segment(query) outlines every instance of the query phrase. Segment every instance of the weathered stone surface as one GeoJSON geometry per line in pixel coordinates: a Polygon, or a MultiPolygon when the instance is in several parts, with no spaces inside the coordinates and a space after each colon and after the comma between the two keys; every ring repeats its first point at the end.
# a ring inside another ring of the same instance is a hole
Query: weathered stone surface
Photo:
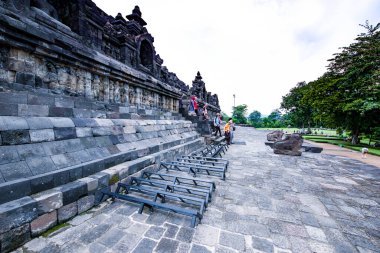
{"type": "Polygon", "coordinates": [[[77,203],[78,205],[78,214],[80,214],[88,210],[95,205],[94,204],[95,199],[94,195],[90,195],[82,198],[78,199],[77,203]]]}
{"type": "Polygon", "coordinates": [[[74,127],[62,127],[58,128],[55,128],[54,131],[55,139],[58,140],[73,139],[77,137],[76,135],[76,131],[74,127]]]}
{"type": "Polygon", "coordinates": [[[0,123],[0,131],[3,130],[24,130],[29,129],[29,126],[26,120],[26,119],[20,117],[4,116],[0,118],[1,119],[3,123],[0,123]]]}
{"type": "Polygon", "coordinates": [[[73,110],[72,108],[54,107],[49,107],[49,117],[65,117],[69,118],[74,117],[73,110]]]}
{"type": "Polygon", "coordinates": [[[0,171],[5,181],[10,181],[22,178],[26,178],[30,176],[32,176],[32,174],[29,168],[25,162],[23,160],[22,162],[10,163],[2,165],[0,165],[0,171]]]}
{"type": "Polygon", "coordinates": [[[61,223],[66,221],[75,216],[78,212],[77,203],[75,202],[73,202],[58,209],[58,222],[61,223]]]}
{"type": "Polygon", "coordinates": [[[219,239],[219,244],[238,250],[240,252],[246,251],[245,250],[245,239],[243,235],[235,233],[230,233],[225,231],[221,231],[219,239]]]}
{"type": "Polygon", "coordinates": [[[25,224],[23,225],[15,228],[2,234],[0,234],[0,251],[3,252],[10,252],[10,251],[15,249],[20,245],[21,245],[30,240],[30,226],[29,224],[25,224]]]}
{"type": "Polygon", "coordinates": [[[29,93],[28,95],[27,93],[27,98],[28,102],[26,102],[30,105],[46,105],[50,106],[54,105],[54,98],[52,95],[44,94],[33,94],[29,93]]]}
{"type": "Polygon", "coordinates": [[[15,147],[12,146],[8,147],[4,146],[0,146],[0,164],[4,164],[14,162],[16,162],[20,160],[18,153],[15,147]]]}
{"type": "Polygon", "coordinates": [[[78,138],[85,137],[89,137],[93,136],[92,129],[91,127],[77,127],[76,130],[76,134],[78,138]]]}
{"type": "Polygon", "coordinates": [[[270,141],[277,141],[281,140],[282,137],[284,133],[283,131],[274,131],[272,132],[267,134],[267,140],[270,141]]]}
{"type": "Polygon", "coordinates": [[[25,144],[30,143],[31,140],[30,139],[29,130],[10,130],[6,131],[2,131],[1,133],[2,137],[2,144],[5,145],[14,145],[25,144]]]}
{"type": "Polygon", "coordinates": [[[17,72],[16,77],[16,82],[22,84],[26,85],[35,86],[35,75],[31,73],[29,73],[17,72]]]}
{"type": "Polygon", "coordinates": [[[27,163],[33,175],[37,175],[45,173],[50,172],[57,169],[54,164],[50,157],[31,157],[26,159],[26,163],[27,163]]]}
{"type": "Polygon", "coordinates": [[[30,129],[32,130],[39,129],[51,129],[53,128],[53,124],[52,123],[48,117],[27,117],[26,120],[28,124],[30,129]]]}
{"type": "Polygon", "coordinates": [[[68,184],[64,185],[60,187],[59,188],[63,195],[63,205],[66,205],[73,202],[78,200],[81,197],[87,194],[87,184],[84,183],[79,181],[75,181],[68,184]]]}
{"type": "Polygon", "coordinates": [[[179,245],[179,243],[178,241],[165,238],[161,239],[156,248],[156,252],[161,253],[175,253],[179,245]]]}
{"type": "Polygon", "coordinates": [[[18,107],[18,116],[29,117],[34,117],[32,116],[41,117],[47,117],[49,114],[49,107],[45,105],[29,105],[19,104],[18,107]]]}
{"type": "Polygon", "coordinates": [[[54,139],[55,138],[53,129],[43,129],[41,130],[30,130],[30,138],[32,143],[38,142],[53,141],[54,139]]]}
{"type": "Polygon", "coordinates": [[[53,118],[49,118],[52,123],[55,129],[56,128],[75,127],[75,126],[72,120],[69,118],[61,117],[63,118],[55,117],[57,118],[51,117],[53,118]]]}
{"type": "Polygon", "coordinates": [[[21,226],[33,220],[38,216],[37,209],[37,202],[30,197],[25,197],[20,199],[8,202],[0,205],[0,234],[4,233],[10,230],[21,226]]]}
{"type": "Polygon", "coordinates": [[[283,140],[277,141],[273,144],[273,149],[275,154],[282,154],[295,156],[299,156],[303,153],[300,151],[301,145],[302,147],[303,140],[302,136],[299,134],[293,134],[289,135],[286,135],[286,136],[283,140]]]}
{"type": "Polygon", "coordinates": [[[47,213],[40,216],[36,219],[34,220],[30,223],[31,235],[33,236],[37,236],[48,230],[49,228],[54,227],[57,223],[57,211],[55,210],[50,213],[47,213]]]}
{"type": "Polygon", "coordinates": [[[148,253],[153,252],[153,251],[157,244],[157,242],[146,238],[145,238],[140,241],[140,242],[134,250],[133,252],[136,253],[148,253]]]}
{"type": "MultiPolygon", "coordinates": [[[[18,105],[16,104],[12,104],[0,103],[0,115],[3,116],[18,116],[18,105]]],[[[1,102],[3,101],[1,100],[0,100],[1,102]]]]}
{"type": "Polygon", "coordinates": [[[36,201],[37,201],[39,215],[46,213],[49,213],[63,206],[62,193],[59,191],[53,189],[51,190],[46,191],[32,195],[32,198],[36,201]]]}

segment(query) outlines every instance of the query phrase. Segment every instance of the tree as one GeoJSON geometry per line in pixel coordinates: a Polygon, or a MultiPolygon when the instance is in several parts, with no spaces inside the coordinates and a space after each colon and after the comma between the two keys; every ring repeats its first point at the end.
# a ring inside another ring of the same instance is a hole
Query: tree
{"type": "Polygon", "coordinates": [[[369,25],[367,21],[366,24],[362,26],[366,29],[366,33],[359,34],[354,43],[342,48],[342,52],[335,54],[328,67],[328,71],[320,78],[310,84],[310,88],[306,96],[308,101],[312,101],[313,107],[318,110],[318,116],[331,126],[340,126],[350,131],[352,136],[352,143],[356,145],[359,141],[358,138],[360,133],[364,131],[380,125],[380,30],[380,23],[375,26],[369,25]]]}
{"type": "Polygon", "coordinates": [[[304,82],[300,82],[293,88],[290,91],[287,95],[282,97],[281,108],[286,110],[291,125],[304,128],[306,123],[309,129],[311,125],[313,120],[312,116],[313,114],[312,107],[308,100],[304,99],[305,95],[310,87],[304,82]]]}
{"type": "Polygon", "coordinates": [[[248,106],[246,104],[242,104],[235,107],[233,107],[233,112],[232,117],[234,122],[240,124],[246,124],[247,122],[246,116],[245,115],[247,114],[248,106]]]}
{"type": "Polygon", "coordinates": [[[248,117],[249,122],[255,127],[260,127],[262,122],[261,115],[262,114],[258,111],[256,110],[252,112],[248,117]]]}

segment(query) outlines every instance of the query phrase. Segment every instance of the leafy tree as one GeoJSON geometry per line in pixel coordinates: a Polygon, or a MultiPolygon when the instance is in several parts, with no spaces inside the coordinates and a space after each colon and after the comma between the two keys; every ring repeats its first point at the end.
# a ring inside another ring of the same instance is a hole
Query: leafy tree
{"type": "Polygon", "coordinates": [[[248,106],[246,104],[242,104],[235,107],[233,107],[233,112],[232,117],[234,122],[240,124],[245,124],[247,123],[247,119],[245,115],[247,114],[248,106]]]}
{"type": "Polygon", "coordinates": [[[249,122],[255,127],[260,127],[262,122],[261,115],[262,114],[258,111],[256,110],[252,112],[248,117],[249,122]]]}
{"type": "Polygon", "coordinates": [[[288,114],[288,118],[291,125],[304,128],[306,123],[309,129],[312,123],[312,115],[313,113],[311,105],[308,100],[304,99],[305,95],[310,87],[304,81],[297,83],[296,87],[292,88],[288,94],[282,98],[281,108],[286,110],[288,114]]]}
{"type": "Polygon", "coordinates": [[[284,97],[282,102],[281,107],[286,110],[290,121],[298,126],[305,121],[309,125],[317,122],[329,127],[339,127],[351,133],[352,137],[352,143],[356,145],[359,141],[359,133],[373,133],[374,129],[380,125],[380,23],[375,26],[370,25],[367,21],[366,24],[361,26],[365,28],[367,32],[359,34],[353,43],[346,47],[343,47],[341,52],[334,54],[334,56],[330,61],[327,72],[316,80],[308,83],[301,82],[284,97]]]}

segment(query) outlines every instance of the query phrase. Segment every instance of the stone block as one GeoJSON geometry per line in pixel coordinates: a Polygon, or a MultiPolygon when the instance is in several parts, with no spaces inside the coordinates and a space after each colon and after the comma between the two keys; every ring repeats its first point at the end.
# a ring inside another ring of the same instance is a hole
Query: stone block
{"type": "Polygon", "coordinates": [[[91,113],[92,113],[91,116],[93,118],[106,118],[106,113],[105,111],[101,111],[97,110],[96,111],[92,110],[91,113]]]}
{"type": "Polygon", "coordinates": [[[51,158],[57,168],[60,169],[65,168],[70,166],[75,165],[75,163],[69,159],[66,155],[67,154],[57,154],[59,155],[55,155],[51,156],[51,158]]]}
{"type": "Polygon", "coordinates": [[[43,129],[39,130],[29,130],[30,134],[30,138],[32,143],[40,142],[44,142],[53,141],[55,137],[53,129],[43,129]]]}
{"type": "MultiPolygon", "coordinates": [[[[54,97],[50,95],[46,94],[28,94],[27,97],[27,104],[32,105],[46,105],[50,106],[54,105],[54,97]]],[[[24,104],[26,104],[25,102],[24,104]]]]}
{"type": "Polygon", "coordinates": [[[107,127],[93,127],[92,129],[94,137],[95,136],[99,136],[114,135],[119,135],[123,133],[123,128],[119,126],[109,126],[107,127]]]}
{"type": "Polygon", "coordinates": [[[99,159],[104,157],[110,155],[109,151],[105,148],[99,148],[95,147],[97,148],[91,148],[87,149],[87,151],[91,156],[94,159],[99,159]]]}
{"type": "Polygon", "coordinates": [[[68,204],[76,201],[81,197],[86,195],[87,193],[87,185],[83,182],[79,181],[75,181],[64,185],[58,188],[62,193],[63,195],[63,205],[67,205],[68,204]]]}
{"type": "Polygon", "coordinates": [[[96,160],[98,161],[93,161],[86,163],[85,162],[82,166],[82,169],[83,177],[89,176],[99,172],[105,169],[105,165],[104,161],[96,160]]]}
{"type": "Polygon", "coordinates": [[[82,198],[77,201],[78,209],[78,214],[80,214],[88,210],[94,206],[94,203],[95,199],[94,195],[90,195],[82,198]]]}
{"type": "Polygon", "coordinates": [[[80,138],[80,141],[84,148],[87,149],[97,147],[96,139],[92,137],[83,137],[85,138],[80,138]]]}
{"type": "Polygon", "coordinates": [[[79,118],[76,118],[72,119],[76,127],[95,127],[99,126],[97,122],[96,123],[95,119],[87,118],[82,118],[84,119],[79,118]]]}
{"type": "Polygon", "coordinates": [[[76,135],[76,131],[75,127],[61,127],[59,128],[54,128],[55,139],[58,140],[73,139],[77,137],[76,135]]]}
{"type": "Polygon", "coordinates": [[[18,116],[18,105],[16,104],[10,104],[0,103],[0,116],[18,116]]]}
{"type": "Polygon", "coordinates": [[[105,147],[113,145],[112,141],[111,140],[108,136],[101,136],[99,137],[95,137],[96,142],[98,147],[105,147]]]}
{"type": "Polygon", "coordinates": [[[24,130],[29,129],[29,126],[27,122],[24,118],[19,117],[7,116],[3,116],[5,117],[1,117],[3,122],[4,123],[0,124],[0,131],[5,130],[24,130]]]}
{"type": "Polygon", "coordinates": [[[18,83],[26,85],[35,86],[35,75],[31,73],[17,72],[16,75],[16,83],[18,83]]]}
{"type": "Polygon", "coordinates": [[[30,197],[24,197],[19,199],[0,205],[0,234],[4,233],[12,229],[23,225],[33,220],[38,216],[37,209],[37,202],[30,197]]]}
{"type": "Polygon", "coordinates": [[[88,109],[82,109],[74,108],[73,110],[74,118],[91,118],[92,114],[92,111],[88,109]]]}
{"type": "Polygon", "coordinates": [[[44,232],[53,227],[57,224],[57,212],[55,209],[54,211],[42,215],[37,218],[30,223],[31,234],[34,238],[35,237],[42,234],[44,232]]]}
{"type": "Polygon", "coordinates": [[[31,105],[19,104],[18,107],[18,116],[27,117],[31,117],[35,116],[38,117],[45,117],[49,115],[49,107],[46,105],[31,105]]]}
{"type": "Polygon", "coordinates": [[[75,108],[86,109],[91,110],[92,108],[92,103],[88,101],[81,100],[77,100],[74,102],[74,106],[75,108]]]}
{"type": "Polygon", "coordinates": [[[26,161],[20,161],[22,162],[11,163],[0,165],[0,171],[5,181],[10,181],[19,179],[24,178],[28,178],[26,177],[32,176],[32,174],[29,168],[25,162],[26,161]]]}
{"type": "Polygon", "coordinates": [[[91,175],[90,178],[93,178],[98,180],[98,189],[103,189],[101,188],[107,187],[109,186],[110,176],[109,174],[102,172],[98,172],[98,173],[91,175]]]}
{"type": "Polygon", "coordinates": [[[56,97],[55,100],[55,106],[58,107],[70,108],[74,108],[74,100],[72,98],[66,97],[56,97]]]}
{"type": "Polygon", "coordinates": [[[20,160],[16,147],[12,146],[0,146],[0,165],[3,164],[20,161],[20,160]]]}
{"type": "Polygon", "coordinates": [[[29,127],[31,130],[42,129],[49,129],[53,128],[53,124],[52,123],[48,117],[28,117],[30,118],[26,118],[27,124],[28,122],[29,127]]]}
{"type": "Polygon", "coordinates": [[[1,191],[0,198],[0,204],[9,201],[22,197],[29,195],[31,193],[30,180],[28,179],[22,178],[20,179],[15,179],[11,181],[3,183],[0,186],[0,193],[1,191]]]}
{"type": "Polygon", "coordinates": [[[51,190],[46,191],[35,194],[31,196],[37,203],[38,209],[38,213],[39,215],[52,212],[52,211],[57,209],[63,206],[63,196],[61,192],[55,189],[51,189],[51,190]]]}
{"type": "Polygon", "coordinates": [[[53,171],[57,169],[50,157],[31,157],[26,159],[26,163],[27,163],[33,175],[37,175],[53,171]]]}
{"type": "Polygon", "coordinates": [[[114,124],[111,119],[105,119],[95,118],[96,123],[97,121],[98,126],[114,126],[114,124]]]}
{"type": "Polygon", "coordinates": [[[98,187],[98,180],[95,178],[87,177],[85,177],[78,180],[79,181],[86,183],[87,187],[88,194],[89,193],[93,193],[98,187]]]}
{"type": "Polygon", "coordinates": [[[0,252],[9,252],[15,249],[21,245],[25,243],[31,239],[30,236],[30,226],[29,224],[25,224],[23,225],[18,227],[11,230],[0,235],[0,252]]]}
{"type": "Polygon", "coordinates": [[[1,133],[2,137],[2,141],[3,145],[14,145],[25,144],[30,143],[31,140],[30,139],[29,130],[10,130],[6,131],[2,131],[1,133]]]}
{"type": "Polygon", "coordinates": [[[132,125],[127,125],[123,127],[123,132],[126,134],[136,133],[136,127],[132,125]]]}
{"type": "Polygon", "coordinates": [[[27,93],[23,93],[7,92],[0,92],[0,99],[1,103],[9,105],[12,104],[27,104],[27,93]]]}
{"type": "Polygon", "coordinates": [[[51,118],[50,119],[52,123],[54,128],[60,128],[75,127],[74,122],[69,118],[60,118],[58,117],[54,118],[55,117],[51,118]]]}
{"type": "Polygon", "coordinates": [[[50,107],[49,110],[49,117],[67,117],[69,118],[74,117],[73,110],[73,108],[54,107],[53,107],[50,107]]]}
{"type": "Polygon", "coordinates": [[[85,149],[84,148],[84,147],[79,139],[69,139],[71,140],[66,140],[50,142],[42,143],[42,145],[47,155],[53,155],[70,152],[74,152],[85,149]]]}
{"type": "Polygon", "coordinates": [[[34,176],[30,178],[30,183],[31,193],[33,194],[47,190],[52,188],[55,186],[54,183],[54,176],[52,173],[48,173],[43,175],[34,176]]]}
{"type": "Polygon", "coordinates": [[[78,138],[85,137],[91,137],[93,136],[92,129],[91,127],[77,127],[76,130],[76,134],[78,138]]]}
{"type": "Polygon", "coordinates": [[[73,202],[73,203],[68,204],[58,209],[58,222],[61,223],[62,223],[68,220],[73,217],[78,213],[77,202],[73,202]]]}
{"type": "Polygon", "coordinates": [[[78,162],[81,163],[87,162],[93,160],[93,157],[86,151],[88,150],[80,150],[80,151],[68,153],[66,154],[68,158],[78,162]]]}

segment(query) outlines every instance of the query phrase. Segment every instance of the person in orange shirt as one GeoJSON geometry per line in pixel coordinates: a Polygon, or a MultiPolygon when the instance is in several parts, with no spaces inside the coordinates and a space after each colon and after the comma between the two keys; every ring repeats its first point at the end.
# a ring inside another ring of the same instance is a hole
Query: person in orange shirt
{"type": "Polygon", "coordinates": [[[228,145],[230,145],[231,135],[232,128],[231,126],[232,122],[232,118],[229,118],[227,122],[224,127],[224,131],[225,137],[227,144],[228,145]]]}

